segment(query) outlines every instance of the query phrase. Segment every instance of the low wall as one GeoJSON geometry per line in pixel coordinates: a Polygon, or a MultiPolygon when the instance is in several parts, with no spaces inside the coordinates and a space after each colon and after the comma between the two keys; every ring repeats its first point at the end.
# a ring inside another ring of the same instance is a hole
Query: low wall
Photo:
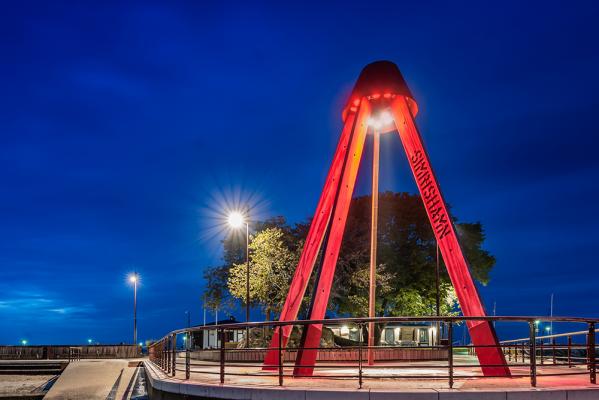
{"type": "MultiPolygon", "coordinates": [[[[448,353],[447,349],[421,349],[381,348],[374,351],[375,360],[382,361],[414,361],[437,360],[448,360],[448,353]]],[[[356,349],[332,348],[330,349],[323,349],[318,351],[317,361],[359,361],[359,351],[356,349]]],[[[227,350],[225,354],[225,360],[233,362],[263,362],[266,352],[264,349],[241,349],[237,350],[227,350]]],[[[192,359],[207,361],[220,361],[220,350],[204,350],[202,351],[194,351],[191,355],[192,359]]],[[[283,351],[283,358],[285,362],[294,362],[297,356],[297,350],[289,350],[283,351]]],[[[367,355],[367,351],[362,349],[362,360],[366,359],[367,355]]]]}
{"type": "Polygon", "coordinates": [[[78,349],[78,358],[135,358],[141,356],[140,347],[135,345],[95,345],[81,346],[75,345],[71,346],[67,345],[50,345],[46,346],[0,346],[0,359],[7,360],[27,360],[50,359],[69,359],[69,349],[74,348],[78,349]]]}

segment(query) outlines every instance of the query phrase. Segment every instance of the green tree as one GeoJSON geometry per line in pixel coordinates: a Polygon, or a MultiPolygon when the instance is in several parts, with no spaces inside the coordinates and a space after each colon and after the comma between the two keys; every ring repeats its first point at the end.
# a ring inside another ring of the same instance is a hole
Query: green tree
{"type": "MultiPolygon", "coordinates": [[[[268,321],[272,311],[278,311],[284,302],[289,287],[290,281],[298,260],[297,252],[292,251],[285,241],[285,234],[281,228],[273,227],[262,230],[252,237],[249,245],[250,253],[250,297],[255,304],[260,304],[263,308],[268,321]]],[[[235,264],[230,268],[227,283],[228,289],[232,296],[243,301],[246,296],[246,263],[235,264]]]]}
{"type": "MultiPolygon", "coordinates": [[[[435,280],[436,258],[436,241],[420,196],[415,194],[386,192],[379,195],[379,214],[377,264],[377,297],[376,314],[380,316],[425,315],[435,314],[436,293],[435,280]]],[[[253,304],[261,306],[267,314],[279,311],[284,300],[309,228],[309,222],[289,226],[283,217],[276,217],[265,221],[253,223],[252,229],[255,233],[250,245],[251,268],[250,285],[253,304]]],[[[330,297],[329,310],[335,314],[358,316],[365,316],[368,312],[371,196],[361,196],[352,200],[330,297]]],[[[232,304],[233,299],[245,299],[245,235],[230,235],[223,241],[224,255],[224,265],[206,270],[207,284],[206,295],[221,304],[232,304]]],[[[489,280],[489,274],[495,263],[495,258],[483,248],[485,237],[481,223],[457,223],[454,218],[458,235],[475,280],[486,285],[489,280]]],[[[458,312],[455,293],[441,259],[440,264],[440,283],[441,315],[458,312]]],[[[304,306],[309,303],[314,277],[313,273],[304,301],[304,306]]]]}
{"type": "MultiPolygon", "coordinates": [[[[385,192],[379,195],[379,223],[378,227],[376,313],[381,316],[422,315],[432,315],[436,313],[436,289],[435,285],[436,255],[436,242],[420,196],[406,193],[385,192]]],[[[370,230],[371,196],[362,196],[352,200],[330,301],[330,309],[342,314],[357,315],[367,315],[369,279],[370,230]]],[[[481,223],[462,223],[455,226],[466,256],[469,261],[474,279],[484,284],[488,283],[490,271],[495,263],[495,258],[481,247],[485,238],[481,223]]],[[[440,263],[440,284],[441,314],[446,315],[456,311],[456,296],[441,258],[440,263]]]]}

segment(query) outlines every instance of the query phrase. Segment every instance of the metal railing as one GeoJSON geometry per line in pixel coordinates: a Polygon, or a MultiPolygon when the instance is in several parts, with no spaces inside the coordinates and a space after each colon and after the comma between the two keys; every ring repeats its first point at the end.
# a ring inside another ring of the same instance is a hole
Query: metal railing
{"type": "Polygon", "coordinates": [[[79,348],[77,357],[81,359],[100,358],[136,358],[141,356],[140,346],[134,345],[28,345],[24,346],[20,345],[2,345],[0,348],[0,360],[40,360],[45,359],[49,360],[56,359],[67,359],[71,358],[71,348],[79,348]]]}
{"type": "Polygon", "coordinates": [[[69,347],[69,359],[68,357],[69,362],[82,360],[81,359],[82,349],[81,347],[69,347]]]}
{"type": "Polygon", "coordinates": [[[529,378],[531,386],[536,386],[538,377],[565,375],[588,375],[590,383],[595,384],[597,367],[595,334],[599,325],[599,319],[568,317],[525,317],[517,316],[475,317],[434,317],[421,317],[338,318],[315,321],[302,320],[282,322],[278,321],[226,324],[215,326],[204,326],[175,330],[149,346],[149,356],[151,361],[168,375],[174,377],[180,372],[181,379],[190,379],[191,374],[216,377],[220,383],[225,383],[227,377],[248,376],[277,378],[278,385],[283,386],[286,378],[294,376],[290,369],[297,367],[295,360],[298,350],[318,350],[319,358],[313,368],[313,378],[343,379],[355,379],[361,389],[366,379],[425,379],[446,380],[451,389],[456,379],[491,378],[495,376],[482,376],[481,368],[499,366],[479,363],[473,357],[454,355],[461,351],[472,355],[480,347],[499,347],[505,356],[506,364],[511,370],[511,376],[517,378],[529,378]],[[263,360],[270,338],[265,335],[262,346],[227,347],[227,339],[235,330],[249,332],[258,327],[263,332],[272,333],[273,329],[285,326],[302,328],[311,324],[350,328],[359,332],[359,340],[342,347],[301,348],[292,346],[283,347],[280,334],[279,345],[274,350],[278,352],[277,366],[263,370],[263,360]],[[445,339],[432,344],[367,346],[364,334],[370,321],[382,327],[392,324],[408,324],[427,323],[429,327],[442,326],[445,339]],[[525,338],[503,341],[498,345],[477,346],[472,344],[455,345],[453,334],[455,326],[470,321],[482,321],[497,323],[515,324],[527,330],[528,334],[525,338]],[[582,325],[587,329],[563,334],[537,337],[537,321],[582,325]],[[216,330],[218,335],[217,348],[199,348],[192,343],[193,335],[202,331],[206,334],[216,330]],[[377,356],[377,364],[367,365],[365,356],[371,348],[377,356]],[[177,336],[186,337],[184,349],[177,349],[177,336]],[[586,336],[586,343],[574,343],[572,337],[586,336]],[[556,338],[567,338],[567,345],[556,343],[556,338]],[[336,357],[325,357],[336,352],[342,356],[336,357]],[[552,339],[549,344],[543,343],[546,338],[552,339]],[[428,373],[415,373],[415,371],[432,371],[428,373]],[[446,374],[438,374],[441,367],[446,374]],[[395,359],[386,358],[390,353],[395,359]],[[549,356],[551,363],[544,362],[549,356]]]}
{"type": "MultiPolygon", "coordinates": [[[[599,330],[594,322],[589,322],[589,330],[575,331],[557,334],[551,334],[536,337],[536,348],[534,354],[538,364],[542,366],[547,364],[556,366],[560,365],[572,368],[578,365],[585,365],[590,372],[591,383],[595,383],[596,370],[592,370],[593,366],[591,360],[596,360],[596,335],[599,330]],[[577,343],[573,340],[584,336],[584,343],[577,343]]],[[[507,356],[508,360],[518,360],[518,353],[524,363],[526,358],[530,358],[530,346],[531,342],[530,338],[520,338],[500,342],[504,347],[504,352],[507,356]]],[[[534,331],[539,331],[536,327],[534,331]]]]}

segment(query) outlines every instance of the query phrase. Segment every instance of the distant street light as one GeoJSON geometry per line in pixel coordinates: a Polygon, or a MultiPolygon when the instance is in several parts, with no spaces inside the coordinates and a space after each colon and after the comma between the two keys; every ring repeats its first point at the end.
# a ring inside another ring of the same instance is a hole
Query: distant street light
{"type": "Polygon", "coordinates": [[[22,341],[21,339],[21,343],[23,346],[27,345],[28,341],[24,339],[22,341]]]}
{"type": "MultiPolygon", "coordinates": [[[[246,322],[250,322],[250,287],[249,280],[250,276],[249,259],[249,224],[247,220],[241,212],[235,211],[230,214],[228,218],[228,222],[231,227],[235,229],[240,229],[245,223],[246,231],[246,302],[246,322]]],[[[246,347],[249,347],[249,330],[250,329],[246,328],[246,347]]]]}
{"type": "Polygon", "coordinates": [[[139,279],[139,275],[135,272],[129,275],[129,282],[133,283],[134,287],[134,311],[133,318],[134,322],[133,343],[137,343],[137,321],[136,317],[137,297],[137,284],[139,279]]]}
{"type": "Polygon", "coordinates": [[[87,339],[88,345],[91,345],[92,343],[92,339],[87,339]]]}

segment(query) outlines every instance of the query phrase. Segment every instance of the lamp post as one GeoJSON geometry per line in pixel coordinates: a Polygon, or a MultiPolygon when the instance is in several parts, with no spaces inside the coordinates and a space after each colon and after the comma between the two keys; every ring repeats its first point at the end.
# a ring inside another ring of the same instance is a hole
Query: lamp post
{"type": "MultiPolygon", "coordinates": [[[[554,293],[551,293],[550,302],[550,316],[552,319],[553,315],[554,297],[554,293]]],[[[553,332],[553,320],[551,320],[550,323],[550,330],[552,334],[553,332]]]]}
{"type": "MultiPolygon", "coordinates": [[[[436,316],[440,318],[440,266],[439,249],[439,245],[437,240],[436,242],[436,268],[435,272],[436,300],[436,316]]],[[[438,319],[436,323],[436,328],[435,337],[436,345],[440,345],[440,333],[441,323],[438,319]]]]}
{"type": "Polygon", "coordinates": [[[136,316],[137,300],[137,285],[139,278],[138,274],[135,272],[129,276],[129,281],[133,284],[134,288],[134,305],[133,320],[134,324],[133,335],[133,344],[137,343],[137,320],[136,316]]]}
{"type": "MultiPolygon", "coordinates": [[[[249,224],[247,220],[242,213],[238,212],[232,212],[228,218],[228,222],[231,227],[235,229],[238,229],[245,225],[246,231],[246,298],[245,302],[246,308],[246,322],[250,322],[250,285],[249,281],[250,277],[249,252],[249,224]]],[[[246,347],[249,347],[249,329],[250,328],[246,327],[246,347]]]]}
{"type": "MultiPolygon", "coordinates": [[[[386,131],[384,128],[389,126],[393,121],[391,114],[387,111],[383,111],[375,118],[369,118],[368,125],[372,128],[373,138],[373,153],[372,176],[372,195],[371,218],[371,236],[370,257],[369,280],[369,318],[374,318],[376,313],[376,267],[378,220],[379,180],[380,134],[386,131]]],[[[369,322],[368,327],[368,342],[367,361],[368,365],[374,365],[375,327],[375,322],[369,322]]]]}
{"type": "MultiPolygon", "coordinates": [[[[379,176],[380,128],[374,126],[373,134],[374,138],[373,143],[372,189],[371,225],[371,247],[370,251],[369,290],[369,318],[374,318],[376,310],[376,260],[377,244],[378,218],[379,176]]],[[[368,329],[368,350],[367,355],[368,365],[374,365],[375,327],[374,322],[369,322],[368,329]]]]}

